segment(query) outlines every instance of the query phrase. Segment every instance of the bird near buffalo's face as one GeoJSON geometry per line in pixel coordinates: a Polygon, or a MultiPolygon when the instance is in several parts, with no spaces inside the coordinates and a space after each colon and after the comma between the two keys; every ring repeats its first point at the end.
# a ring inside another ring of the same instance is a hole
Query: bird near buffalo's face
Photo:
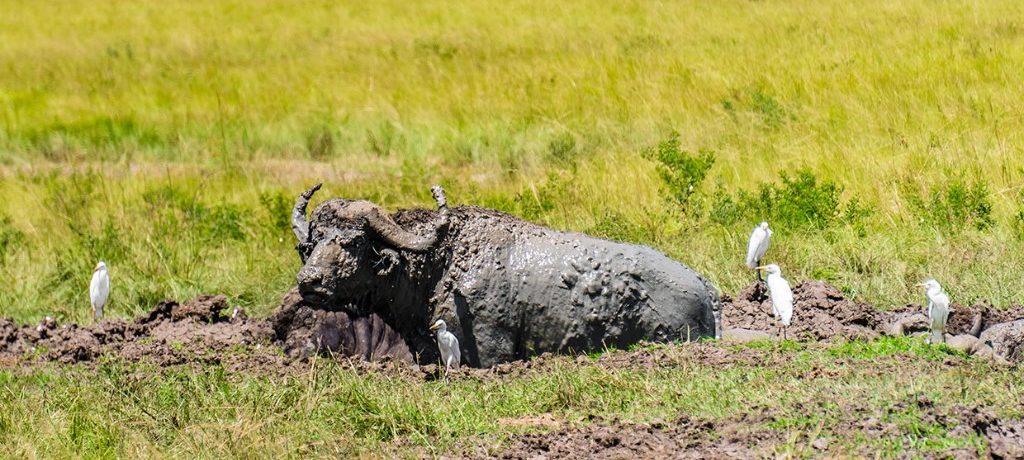
{"type": "Polygon", "coordinates": [[[429,328],[433,331],[435,331],[442,363],[445,365],[446,371],[459,368],[461,360],[461,351],[459,347],[459,342],[455,336],[447,330],[447,325],[444,320],[439,319],[429,328]]]}
{"type": "Polygon", "coordinates": [[[424,362],[436,361],[438,351],[426,326],[440,317],[460,339],[464,365],[487,366],[545,352],[585,352],[611,347],[626,347],[642,340],[655,341],[691,340],[715,335],[718,329],[718,293],[706,279],[684,265],[651,248],[549,229],[500,212],[471,206],[448,207],[443,191],[438,186],[433,189],[437,210],[413,209],[390,214],[371,202],[334,198],[321,203],[306,219],[306,208],[317,186],[299,196],[292,214],[299,255],[304,264],[297,274],[298,289],[305,303],[319,308],[345,311],[354,316],[378,314],[407,341],[410,350],[424,362]]]}

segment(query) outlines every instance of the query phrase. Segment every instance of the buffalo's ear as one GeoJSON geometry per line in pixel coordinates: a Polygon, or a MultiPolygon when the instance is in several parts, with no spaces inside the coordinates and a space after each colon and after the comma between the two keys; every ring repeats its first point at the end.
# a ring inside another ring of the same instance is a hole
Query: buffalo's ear
{"type": "Polygon", "coordinates": [[[378,259],[374,261],[374,267],[376,268],[378,276],[388,276],[392,274],[400,264],[400,257],[398,252],[389,248],[378,250],[374,249],[378,259]]]}
{"type": "Polygon", "coordinates": [[[308,241],[300,241],[295,247],[299,255],[301,261],[304,265],[311,254],[315,247],[315,243],[308,241]]]}

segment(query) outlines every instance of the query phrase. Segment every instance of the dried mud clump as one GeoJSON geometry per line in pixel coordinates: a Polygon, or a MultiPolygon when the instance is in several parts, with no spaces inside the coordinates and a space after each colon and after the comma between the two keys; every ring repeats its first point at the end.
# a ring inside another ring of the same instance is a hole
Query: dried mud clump
{"type": "Polygon", "coordinates": [[[468,458],[532,459],[540,458],[595,459],[654,458],[696,459],[701,458],[759,458],[770,454],[774,445],[783,442],[783,433],[757,427],[764,422],[758,415],[747,415],[733,420],[712,422],[684,415],[672,422],[657,422],[641,424],[595,418],[586,426],[562,428],[548,433],[531,433],[516,436],[508,448],[499,452],[478,451],[469,453],[468,458]]]}
{"type": "MultiPolygon", "coordinates": [[[[849,300],[835,287],[820,281],[806,281],[796,285],[793,290],[795,307],[792,322],[786,333],[788,338],[803,340],[870,339],[878,336],[876,329],[881,322],[879,312],[869,305],[849,300]]],[[[774,316],[765,283],[755,283],[742,290],[735,298],[723,297],[723,321],[727,336],[731,334],[730,330],[762,331],[775,335],[782,335],[774,316]]]]}
{"type": "Polygon", "coordinates": [[[183,304],[173,301],[161,301],[150,312],[131,321],[118,318],[107,319],[90,326],[80,326],[75,324],[61,325],[51,319],[45,320],[38,325],[18,325],[8,319],[0,320],[0,359],[7,362],[31,361],[36,359],[69,364],[94,361],[105,354],[131,360],[145,360],[165,365],[199,362],[219,361],[225,352],[235,348],[244,349],[269,344],[273,337],[273,332],[264,321],[239,321],[232,324],[224,313],[228,308],[227,297],[204,295],[183,304]]]}

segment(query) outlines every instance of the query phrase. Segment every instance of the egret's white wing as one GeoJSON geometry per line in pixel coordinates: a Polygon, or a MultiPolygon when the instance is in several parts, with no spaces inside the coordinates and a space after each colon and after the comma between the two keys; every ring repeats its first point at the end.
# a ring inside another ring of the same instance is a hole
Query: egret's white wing
{"type": "Polygon", "coordinates": [[[931,332],[930,343],[945,343],[944,335],[950,309],[949,307],[950,303],[949,297],[945,293],[941,292],[933,297],[929,302],[931,307],[929,314],[931,325],[931,332]]]}
{"type": "Polygon", "coordinates": [[[768,249],[773,232],[769,229],[763,231],[764,235],[757,249],[756,253],[756,257],[757,261],[762,260],[768,249]]]}
{"type": "Polygon", "coordinates": [[[778,316],[781,323],[785,326],[789,326],[793,312],[793,294],[790,285],[785,279],[778,275],[768,276],[767,281],[773,308],[778,316]]]}
{"type": "Polygon", "coordinates": [[[453,364],[455,368],[459,368],[461,363],[461,352],[457,338],[453,334],[449,333],[449,343],[450,353],[453,360],[453,364]]]}
{"type": "Polygon", "coordinates": [[[748,268],[753,269],[757,267],[757,264],[767,249],[768,239],[768,235],[763,229],[758,226],[753,231],[748,242],[747,254],[746,259],[746,264],[748,268]]]}
{"type": "Polygon", "coordinates": [[[94,309],[103,307],[108,299],[109,293],[109,278],[104,270],[99,270],[94,273],[90,285],[90,300],[94,309]]]}

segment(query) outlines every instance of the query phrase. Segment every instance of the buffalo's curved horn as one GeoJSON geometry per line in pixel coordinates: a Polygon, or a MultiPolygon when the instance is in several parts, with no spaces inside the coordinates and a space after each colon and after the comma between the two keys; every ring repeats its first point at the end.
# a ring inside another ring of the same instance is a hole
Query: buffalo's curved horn
{"type": "MultiPolygon", "coordinates": [[[[426,236],[422,236],[416,235],[403,229],[388,216],[383,213],[380,209],[376,208],[366,214],[366,220],[369,227],[379,236],[388,243],[399,248],[417,252],[425,251],[432,247],[437,241],[437,233],[426,236]]],[[[443,218],[437,228],[438,230],[448,221],[443,218]]]]}
{"type": "Polygon", "coordinates": [[[291,226],[296,237],[300,243],[306,242],[308,239],[309,225],[306,216],[306,211],[310,200],[314,193],[321,188],[322,183],[318,183],[298,196],[292,212],[291,226]]]}
{"type": "Polygon", "coordinates": [[[432,195],[435,200],[439,211],[443,213],[447,213],[448,209],[446,195],[443,189],[440,185],[434,185],[431,189],[432,195]]]}

